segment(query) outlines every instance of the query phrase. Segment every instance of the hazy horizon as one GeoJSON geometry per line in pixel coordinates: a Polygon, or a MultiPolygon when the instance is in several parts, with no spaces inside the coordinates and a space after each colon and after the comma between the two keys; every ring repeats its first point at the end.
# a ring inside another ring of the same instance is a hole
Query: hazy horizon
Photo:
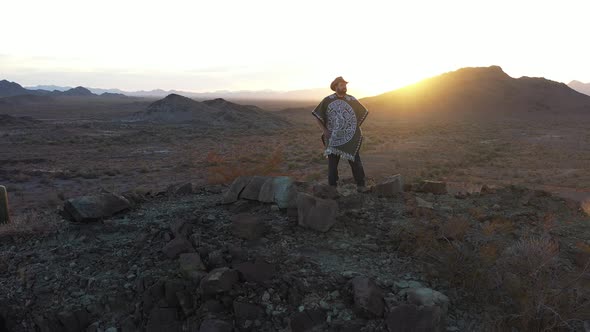
{"type": "Polygon", "coordinates": [[[0,24],[7,33],[0,48],[0,77],[28,86],[45,85],[78,86],[129,91],[161,89],[197,92],[273,90],[278,91],[304,90],[326,87],[335,76],[343,75],[350,82],[348,90],[360,97],[386,92],[435,75],[465,67],[499,65],[511,77],[532,76],[568,83],[573,80],[590,83],[590,47],[583,43],[586,13],[590,12],[590,4],[583,1],[572,1],[565,4],[546,1],[486,2],[455,1],[451,3],[432,1],[405,3],[368,2],[361,4],[348,1],[284,3],[260,0],[246,3],[234,1],[199,3],[172,1],[165,3],[123,2],[82,3],[63,0],[49,3],[13,2],[5,3],[5,12],[15,13],[4,18],[0,24]]]}

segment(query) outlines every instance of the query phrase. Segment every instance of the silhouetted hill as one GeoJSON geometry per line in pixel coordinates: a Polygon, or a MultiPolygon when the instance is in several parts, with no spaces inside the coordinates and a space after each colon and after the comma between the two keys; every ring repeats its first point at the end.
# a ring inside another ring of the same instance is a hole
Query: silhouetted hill
{"type": "Polygon", "coordinates": [[[515,114],[524,112],[565,111],[590,111],[590,97],[573,90],[565,84],[541,78],[522,77],[517,79],[510,77],[499,66],[464,68],[427,79],[400,89],[376,96],[362,99],[363,103],[370,109],[380,112],[410,114],[439,113],[445,114],[452,113],[469,113],[478,115],[515,114]]]}
{"type": "Polygon", "coordinates": [[[569,87],[581,93],[588,95],[590,95],[590,83],[585,83],[575,80],[568,84],[569,87]]]}
{"type": "Polygon", "coordinates": [[[96,96],[89,90],[81,86],[78,86],[78,87],[67,90],[57,94],[67,96],[96,96]]]}
{"type": "Polygon", "coordinates": [[[199,102],[189,98],[175,94],[171,94],[149,105],[146,111],[135,114],[135,120],[152,121],[166,123],[176,123],[191,122],[196,124],[222,126],[237,127],[251,127],[270,128],[288,124],[289,123],[276,115],[255,106],[235,104],[220,98],[203,102],[199,102]]]}
{"type": "Polygon", "coordinates": [[[21,95],[30,93],[27,89],[23,88],[20,84],[13,82],[12,82],[5,80],[1,80],[0,83],[0,97],[7,97],[21,95]]]}

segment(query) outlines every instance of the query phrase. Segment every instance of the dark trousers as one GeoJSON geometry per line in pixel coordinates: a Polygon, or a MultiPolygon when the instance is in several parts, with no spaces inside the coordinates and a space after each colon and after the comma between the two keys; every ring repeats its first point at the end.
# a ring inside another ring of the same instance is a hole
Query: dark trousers
{"type": "MultiPolygon", "coordinates": [[[[340,156],[335,154],[328,154],[328,179],[329,185],[333,186],[337,186],[338,176],[338,165],[340,160],[340,156]]],[[[360,186],[365,186],[365,175],[362,163],[359,155],[357,151],[354,161],[348,160],[351,167],[352,172],[355,182],[360,186]]]]}

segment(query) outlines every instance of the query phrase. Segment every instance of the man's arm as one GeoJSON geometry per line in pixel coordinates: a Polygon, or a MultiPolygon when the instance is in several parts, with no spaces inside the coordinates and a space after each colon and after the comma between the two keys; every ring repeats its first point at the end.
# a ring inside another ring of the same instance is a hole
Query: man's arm
{"type": "Polygon", "coordinates": [[[316,119],[316,120],[320,128],[321,128],[326,139],[329,139],[330,135],[330,133],[329,131],[322,121],[317,118],[316,119]]]}

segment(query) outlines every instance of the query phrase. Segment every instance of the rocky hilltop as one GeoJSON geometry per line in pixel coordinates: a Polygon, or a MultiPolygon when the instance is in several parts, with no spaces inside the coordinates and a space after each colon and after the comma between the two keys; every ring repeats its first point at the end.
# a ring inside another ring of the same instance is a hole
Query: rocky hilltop
{"type": "Polygon", "coordinates": [[[590,97],[574,90],[565,84],[543,78],[531,77],[512,78],[508,75],[499,66],[464,68],[437,76],[429,78],[412,85],[376,96],[360,100],[371,109],[388,113],[409,115],[416,114],[471,114],[488,116],[507,115],[538,114],[549,113],[568,114],[572,112],[590,112],[590,97]]]}
{"type": "Polygon", "coordinates": [[[230,102],[220,98],[201,102],[182,96],[175,94],[171,94],[157,101],[148,106],[144,112],[139,112],[135,114],[134,119],[137,120],[164,123],[184,123],[188,122],[199,125],[238,128],[278,128],[288,125],[287,121],[276,115],[252,105],[242,105],[230,102]]]}
{"type": "Polygon", "coordinates": [[[457,191],[442,182],[429,181],[404,185],[401,176],[394,176],[372,187],[372,193],[359,194],[350,180],[337,191],[329,187],[293,181],[286,177],[240,177],[230,186],[193,187],[190,183],[174,185],[163,191],[137,190],[121,194],[107,193],[68,199],[62,213],[70,222],[50,213],[28,217],[44,221],[25,232],[26,220],[17,220],[21,228],[3,228],[0,247],[2,298],[0,305],[7,327],[14,331],[294,331],[413,331],[556,330],[583,329],[589,299],[587,270],[590,254],[588,218],[575,203],[540,192],[517,187],[495,188],[484,187],[470,192],[457,191]]]}

